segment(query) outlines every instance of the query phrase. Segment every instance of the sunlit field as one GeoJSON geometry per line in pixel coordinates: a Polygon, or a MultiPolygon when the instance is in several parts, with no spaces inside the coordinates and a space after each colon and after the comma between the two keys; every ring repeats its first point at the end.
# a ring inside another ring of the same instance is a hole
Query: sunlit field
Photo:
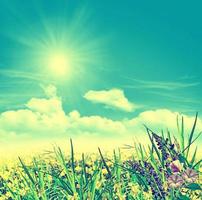
{"type": "Polygon", "coordinates": [[[201,199],[201,186],[202,180],[201,173],[201,161],[197,152],[197,148],[193,150],[192,146],[202,133],[194,133],[197,120],[197,115],[187,141],[185,141],[184,125],[182,120],[181,125],[178,121],[178,129],[180,136],[180,140],[173,137],[169,132],[158,134],[154,132],[145,126],[145,130],[149,138],[150,144],[146,145],[138,143],[134,143],[134,145],[127,145],[110,153],[98,147],[97,153],[77,154],[74,150],[73,142],[70,138],[69,145],[69,150],[63,151],[60,147],[55,146],[51,149],[36,156],[23,158],[19,157],[18,162],[1,166],[0,179],[0,192],[1,200],[35,199],[38,200],[59,199],[57,200],[68,199],[90,200],[97,199],[116,200],[133,199],[139,200],[154,199],[158,200],[169,199],[189,200],[201,199]]]}

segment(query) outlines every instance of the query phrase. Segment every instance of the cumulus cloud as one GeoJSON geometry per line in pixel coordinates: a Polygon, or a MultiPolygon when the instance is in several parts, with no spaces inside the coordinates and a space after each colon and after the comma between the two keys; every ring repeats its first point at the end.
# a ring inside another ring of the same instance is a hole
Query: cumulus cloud
{"type": "MultiPolygon", "coordinates": [[[[177,116],[180,121],[182,116],[183,116],[184,120],[185,130],[188,134],[191,130],[195,119],[195,116],[182,115],[182,114],[178,112],[174,112],[170,110],[166,109],[157,109],[155,110],[150,110],[142,112],[136,117],[135,117],[131,119],[126,122],[128,127],[132,127],[132,128],[138,125],[139,124],[144,124],[155,131],[161,132],[161,130],[167,131],[167,129],[173,133],[174,134],[178,133],[177,132],[177,116]]],[[[202,131],[202,122],[201,118],[198,118],[198,120],[196,128],[197,132],[202,131]]]]}
{"type": "MultiPolygon", "coordinates": [[[[32,136],[42,136],[48,134],[55,135],[64,133],[66,131],[67,123],[67,117],[64,111],[63,111],[61,99],[57,97],[55,92],[46,96],[50,98],[33,98],[28,101],[24,109],[14,110],[7,111],[0,114],[0,135],[7,136],[15,136],[19,135],[32,136]]],[[[46,89],[50,89],[50,85],[46,89]]]]}
{"type": "MultiPolygon", "coordinates": [[[[114,138],[124,137],[131,138],[134,136],[138,136],[138,138],[144,138],[146,134],[143,125],[144,123],[155,131],[159,131],[169,129],[173,133],[177,133],[176,124],[176,118],[180,113],[171,111],[167,109],[161,109],[144,111],[130,119],[114,120],[106,117],[98,116],[83,116],[76,110],[66,113],[63,111],[61,98],[56,95],[57,91],[56,90],[46,98],[33,98],[28,101],[24,109],[6,111],[0,114],[0,131],[1,141],[3,138],[24,137],[43,137],[50,138],[55,137],[90,136],[97,136],[103,138],[111,137],[114,138]]],[[[191,129],[195,117],[184,115],[185,129],[188,133],[191,129]]],[[[202,130],[202,120],[198,119],[197,130],[202,130]]]]}
{"type": "Polygon", "coordinates": [[[67,115],[68,119],[69,130],[74,133],[77,134],[82,134],[104,136],[120,136],[127,133],[127,131],[126,127],[122,121],[117,121],[103,117],[99,116],[80,116],[80,113],[77,111],[71,111],[68,116],[67,115]]]}
{"type": "Polygon", "coordinates": [[[117,89],[112,89],[110,90],[105,90],[97,91],[91,90],[87,92],[84,96],[84,98],[94,103],[100,103],[105,105],[106,107],[115,108],[123,111],[130,112],[134,111],[136,107],[133,103],[129,102],[130,101],[126,98],[124,93],[123,90],[117,89]]]}
{"type": "Polygon", "coordinates": [[[63,111],[61,101],[60,99],[56,97],[57,98],[44,99],[32,98],[26,105],[27,109],[28,109],[34,112],[42,114],[50,115],[58,113],[63,113],[63,111]]]}

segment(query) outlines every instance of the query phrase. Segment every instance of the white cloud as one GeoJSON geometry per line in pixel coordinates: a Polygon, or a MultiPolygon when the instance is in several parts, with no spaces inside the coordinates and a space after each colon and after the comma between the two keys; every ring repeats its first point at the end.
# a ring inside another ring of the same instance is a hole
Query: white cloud
{"type": "Polygon", "coordinates": [[[107,107],[114,108],[124,111],[129,112],[133,112],[136,107],[133,103],[129,102],[129,101],[125,96],[123,91],[119,89],[113,89],[109,90],[105,90],[97,91],[91,90],[87,92],[84,96],[84,98],[94,103],[100,103],[106,105],[107,107]]]}
{"type": "Polygon", "coordinates": [[[70,112],[68,116],[68,126],[69,124],[68,130],[69,130],[75,134],[85,134],[89,135],[108,136],[114,136],[112,135],[119,136],[123,135],[122,136],[127,133],[127,131],[126,127],[122,121],[115,121],[111,119],[106,118],[99,116],[84,116],[82,117],[78,111],[72,111],[74,112],[70,112]]]}
{"type": "MultiPolygon", "coordinates": [[[[146,136],[145,130],[142,124],[145,124],[152,129],[159,132],[162,129],[166,130],[168,128],[172,133],[176,133],[176,118],[180,113],[164,109],[150,110],[142,112],[137,116],[130,119],[115,120],[99,116],[83,116],[76,110],[69,113],[65,113],[62,107],[62,103],[60,98],[56,96],[46,98],[33,98],[26,104],[26,108],[17,110],[12,110],[4,112],[0,114],[0,131],[1,141],[3,138],[38,137],[43,136],[47,138],[58,137],[66,137],[66,138],[74,136],[82,137],[91,139],[94,136],[98,136],[100,139],[110,137],[117,139],[123,137],[131,139],[136,135],[140,140],[146,136]]],[[[194,121],[194,117],[184,115],[185,127],[186,132],[190,131],[194,121]]],[[[202,120],[198,119],[197,130],[202,130],[202,120]]]]}
{"type": "MultiPolygon", "coordinates": [[[[161,132],[159,131],[163,130],[166,131],[167,129],[171,131],[174,134],[178,133],[177,132],[177,115],[180,122],[182,116],[183,116],[184,120],[185,131],[188,133],[190,132],[194,122],[195,118],[195,116],[182,115],[181,113],[172,111],[167,109],[157,109],[155,110],[151,110],[145,111],[141,113],[136,117],[135,117],[132,119],[127,121],[128,128],[129,127],[134,127],[138,124],[144,124],[155,131],[161,132]]],[[[202,122],[201,118],[198,118],[197,125],[196,127],[197,131],[202,131],[202,122]]]]}
{"type": "Polygon", "coordinates": [[[24,106],[27,106],[23,109],[7,111],[0,114],[0,135],[13,136],[17,135],[34,136],[42,136],[47,134],[54,135],[61,134],[66,131],[67,123],[67,118],[65,112],[63,111],[61,99],[55,95],[50,95],[53,96],[47,99],[43,98],[33,98],[24,106]]]}
{"type": "Polygon", "coordinates": [[[62,104],[60,98],[56,97],[48,99],[43,99],[33,98],[26,104],[27,108],[32,111],[35,112],[42,114],[50,115],[58,113],[63,113],[62,104]]]}

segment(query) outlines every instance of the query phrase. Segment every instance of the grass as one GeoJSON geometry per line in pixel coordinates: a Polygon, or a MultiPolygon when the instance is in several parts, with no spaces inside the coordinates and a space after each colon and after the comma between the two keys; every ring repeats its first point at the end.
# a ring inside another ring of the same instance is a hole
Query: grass
{"type": "Polygon", "coordinates": [[[81,158],[75,157],[73,143],[70,139],[70,155],[68,156],[58,147],[54,147],[53,151],[48,152],[48,156],[38,156],[28,163],[20,158],[17,166],[5,166],[1,168],[0,177],[0,200],[64,200],[71,200],[75,199],[84,200],[123,200],[135,200],[154,199],[165,200],[170,199],[189,200],[202,198],[201,189],[201,160],[197,159],[197,149],[191,150],[194,142],[200,137],[201,133],[194,135],[197,121],[197,114],[187,141],[185,136],[184,122],[183,117],[181,120],[177,119],[177,125],[180,138],[179,140],[171,136],[170,132],[157,134],[145,126],[151,144],[147,147],[137,143],[133,146],[127,145],[124,147],[130,149],[131,154],[125,155],[121,150],[113,152],[112,156],[106,156],[99,147],[97,155],[86,155],[82,154],[81,158]]]}

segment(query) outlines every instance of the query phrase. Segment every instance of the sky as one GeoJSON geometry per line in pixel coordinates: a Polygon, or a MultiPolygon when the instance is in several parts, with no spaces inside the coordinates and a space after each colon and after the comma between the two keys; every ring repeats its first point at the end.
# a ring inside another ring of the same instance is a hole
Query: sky
{"type": "Polygon", "coordinates": [[[202,79],[202,46],[201,1],[145,1],[127,0],[123,1],[107,0],[90,0],[86,1],[76,0],[9,0],[0,0],[0,7],[0,137],[0,142],[7,145],[27,141],[47,141],[51,139],[67,138],[71,137],[80,140],[85,139],[99,142],[120,140],[131,141],[132,137],[145,138],[143,123],[158,132],[169,129],[176,135],[176,116],[184,116],[187,132],[190,131],[196,112],[199,112],[197,131],[202,130],[202,91],[201,87],[202,79]]]}

